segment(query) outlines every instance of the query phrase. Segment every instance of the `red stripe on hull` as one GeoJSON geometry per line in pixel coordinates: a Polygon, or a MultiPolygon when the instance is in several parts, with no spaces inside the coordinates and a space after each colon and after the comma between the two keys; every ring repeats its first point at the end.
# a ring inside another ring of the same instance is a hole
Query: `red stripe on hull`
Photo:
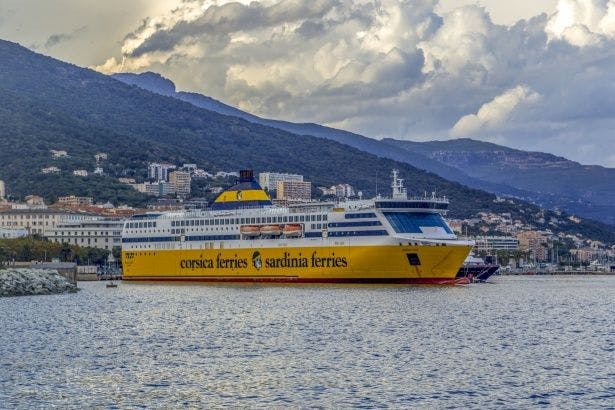
{"type": "Polygon", "coordinates": [[[467,278],[366,278],[309,278],[287,277],[122,277],[126,281],[152,281],[175,282],[201,282],[224,283],[283,283],[290,284],[294,283],[301,284],[417,284],[440,285],[463,285],[471,283],[467,278]]]}

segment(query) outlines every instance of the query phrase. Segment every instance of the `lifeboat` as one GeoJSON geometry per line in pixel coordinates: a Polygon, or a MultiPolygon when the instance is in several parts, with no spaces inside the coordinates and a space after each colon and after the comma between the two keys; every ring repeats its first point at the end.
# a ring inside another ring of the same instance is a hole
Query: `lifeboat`
{"type": "Polygon", "coordinates": [[[280,225],[265,225],[260,227],[260,233],[263,235],[267,235],[276,236],[281,234],[282,232],[280,225]]]}
{"type": "Polygon", "coordinates": [[[283,227],[282,231],[286,237],[298,237],[302,235],[303,231],[302,226],[298,224],[287,224],[283,227]]]}
{"type": "Polygon", "coordinates": [[[259,226],[251,225],[245,225],[240,227],[240,233],[245,236],[252,237],[259,236],[260,234],[260,230],[259,226]]]}

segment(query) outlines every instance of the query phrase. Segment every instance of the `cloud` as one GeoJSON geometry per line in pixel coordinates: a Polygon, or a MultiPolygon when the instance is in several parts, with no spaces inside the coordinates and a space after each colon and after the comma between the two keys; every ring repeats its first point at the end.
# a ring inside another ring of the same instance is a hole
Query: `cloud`
{"type": "Polygon", "coordinates": [[[615,0],[560,0],[556,10],[508,26],[495,24],[485,9],[474,4],[438,14],[436,0],[318,0],[307,2],[293,0],[239,1],[184,0],[171,12],[145,19],[125,37],[118,54],[110,56],[95,68],[103,72],[154,70],[172,79],[180,89],[198,91],[265,117],[329,124],[374,137],[393,137],[416,140],[460,136],[488,138],[519,148],[536,149],[551,147],[551,151],[585,162],[611,162],[606,153],[615,151],[608,139],[610,122],[615,115],[615,0]],[[572,139],[586,146],[605,146],[591,154],[557,142],[572,139]]]}
{"type": "Polygon", "coordinates": [[[516,109],[521,105],[535,102],[539,99],[539,95],[526,86],[517,86],[496,97],[492,100],[482,105],[476,114],[470,114],[462,117],[453,127],[451,131],[451,135],[457,137],[487,133],[496,130],[505,125],[507,121],[516,109]]]}
{"type": "Polygon", "coordinates": [[[54,34],[48,37],[44,44],[45,49],[49,49],[59,44],[64,42],[69,41],[82,34],[87,30],[87,26],[83,26],[76,29],[69,33],[64,33],[54,34]]]}
{"type": "Polygon", "coordinates": [[[611,0],[560,0],[558,4],[556,13],[549,19],[546,30],[549,34],[551,39],[563,39],[572,44],[581,47],[597,44],[606,39],[611,39],[615,38],[615,1],[611,0]]]}

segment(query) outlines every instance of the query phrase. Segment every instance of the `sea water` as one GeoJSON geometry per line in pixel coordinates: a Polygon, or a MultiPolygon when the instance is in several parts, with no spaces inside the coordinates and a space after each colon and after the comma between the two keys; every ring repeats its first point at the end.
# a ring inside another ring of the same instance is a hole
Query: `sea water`
{"type": "Polygon", "coordinates": [[[162,284],[121,283],[117,289],[107,289],[104,282],[81,282],[79,294],[0,298],[0,408],[34,408],[231,407],[420,408],[500,407],[521,408],[530,406],[591,408],[615,406],[615,276],[530,277],[494,277],[491,283],[452,287],[365,286],[306,286],[162,284]]]}

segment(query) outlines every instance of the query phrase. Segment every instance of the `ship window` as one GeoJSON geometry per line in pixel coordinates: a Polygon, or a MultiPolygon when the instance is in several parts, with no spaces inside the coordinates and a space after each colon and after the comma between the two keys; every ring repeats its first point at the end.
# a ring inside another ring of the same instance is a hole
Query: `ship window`
{"type": "Polygon", "coordinates": [[[206,226],[210,225],[210,220],[205,220],[205,225],[208,225],[206,226]]]}
{"type": "Polygon", "coordinates": [[[241,218],[240,220],[242,225],[243,224],[245,223],[245,218],[241,218]]]}
{"type": "Polygon", "coordinates": [[[384,212],[384,214],[387,219],[396,232],[401,233],[424,233],[425,229],[423,228],[440,228],[440,230],[447,234],[452,234],[452,232],[442,217],[439,213],[407,212],[406,213],[392,212],[384,212]]]}
{"type": "Polygon", "coordinates": [[[250,223],[255,223],[255,218],[250,218],[250,223]]]}
{"type": "Polygon", "coordinates": [[[420,258],[419,260],[418,254],[414,253],[408,253],[407,256],[408,261],[411,266],[417,266],[421,265],[420,258]]]}
{"type": "Polygon", "coordinates": [[[321,215],[320,214],[316,216],[317,219],[315,220],[320,221],[323,219],[321,219],[321,215]]]}
{"type": "Polygon", "coordinates": [[[267,223],[271,223],[271,217],[267,217],[266,220],[267,223]]]}

